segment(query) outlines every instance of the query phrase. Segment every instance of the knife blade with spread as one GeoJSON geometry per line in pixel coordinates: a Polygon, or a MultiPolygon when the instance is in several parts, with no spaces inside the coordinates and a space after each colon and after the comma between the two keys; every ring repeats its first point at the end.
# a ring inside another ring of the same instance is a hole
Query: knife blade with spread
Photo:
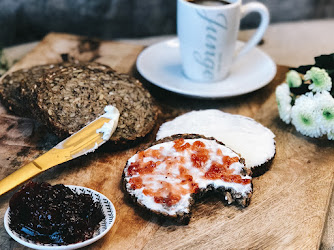
{"type": "Polygon", "coordinates": [[[116,107],[112,106],[105,106],[105,113],[70,137],[64,140],[47,152],[26,165],[25,165],[0,181],[0,195],[5,193],[38,174],[52,167],[89,153],[94,151],[108,140],[116,129],[120,113],[116,107]]]}

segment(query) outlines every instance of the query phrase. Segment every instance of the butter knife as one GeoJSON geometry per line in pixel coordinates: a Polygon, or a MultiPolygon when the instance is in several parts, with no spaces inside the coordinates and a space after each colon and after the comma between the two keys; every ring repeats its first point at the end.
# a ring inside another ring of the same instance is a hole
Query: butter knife
{"type": "Polygon", "coordinates": [[[0,181],[0,195],[4,194],[27,180],[52,167],[86,154],[92,152],[107,141],[108,141],[112,134],[116,129],[119,117],[119,111],[114,106],[105,106],[105,113],[83,128],[58,144],[46,153],[42,155],[26,165],[25,165],[0,181]]]}

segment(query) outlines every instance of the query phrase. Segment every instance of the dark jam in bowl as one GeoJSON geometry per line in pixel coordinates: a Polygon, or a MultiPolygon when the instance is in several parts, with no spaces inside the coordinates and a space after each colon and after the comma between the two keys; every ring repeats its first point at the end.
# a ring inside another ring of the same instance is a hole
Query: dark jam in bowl
{"type": "Polygon", "coordinates": [[[88,239],[92,238],[95,230],[99,227],[99,224],[104,218],[100,203],[94,202],[90,195],[86,194],[76,194],[69,188],[61,184],[52,186],[47,183],[41,183],[29,182],[13,195],[9,202],[10,210],[10,228],[22,236],[35,242],[45,244],[53,244],[64,245],[81,242],[88,239]]]}

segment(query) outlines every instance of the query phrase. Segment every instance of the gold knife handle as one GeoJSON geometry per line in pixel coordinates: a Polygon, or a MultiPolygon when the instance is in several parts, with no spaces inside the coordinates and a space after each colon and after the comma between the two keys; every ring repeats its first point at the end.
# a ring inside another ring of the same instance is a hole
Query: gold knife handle
{"type": "MultiPolygon", "coordinates": [[[[89,124],[47,152],[28,164],[17,170],[7,177],[0,181],[0,195],[5,193],[40,173],[54,166],[73,159],[87,153],[92,152],[99,146],[110,138],[104,139],[103,137],[103,133],[96,131],[103,127],[105,123],[107,123],[114,118],[112,118],[101,116],[99,118],[89,124]]],[[[112,129],[110,132],[109,138],[116,128],[119,116],[119,112],[116,108],[117,112],[113,112],[115,117],[112,129]]]]}
{"type": "Polygon", "coordinates": [[[0,182],[0,195],[1,195],[7,192],[31,178],[43,171],[43,170],[33,161],[17,170],[2,180],[0,182]]]}

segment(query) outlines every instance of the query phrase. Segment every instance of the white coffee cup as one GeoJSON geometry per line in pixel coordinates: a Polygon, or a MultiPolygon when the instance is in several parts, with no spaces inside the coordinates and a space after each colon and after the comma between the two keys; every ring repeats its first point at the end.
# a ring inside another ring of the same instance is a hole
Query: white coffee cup
{"type": "Polygon", "coordinates": [[[207,5],[204,5],[184,0],[177,0],[177,32],[180,44],[180,49],[184,74],[192,80],[202,82],[214,82],[222,80],[226,77],[232,64],[258,44],[269,24],[269,11],[262,3],[253,2],[243,5],[241,0],[227,0],[228,4],[220,4],[219,1],[205,1],[207,5]],[[251,38],[239,51],[235,52],[237,37],[239,31],[240,19],[251,12],[258,12],[262,18],[259,27],[251,38]]]}

